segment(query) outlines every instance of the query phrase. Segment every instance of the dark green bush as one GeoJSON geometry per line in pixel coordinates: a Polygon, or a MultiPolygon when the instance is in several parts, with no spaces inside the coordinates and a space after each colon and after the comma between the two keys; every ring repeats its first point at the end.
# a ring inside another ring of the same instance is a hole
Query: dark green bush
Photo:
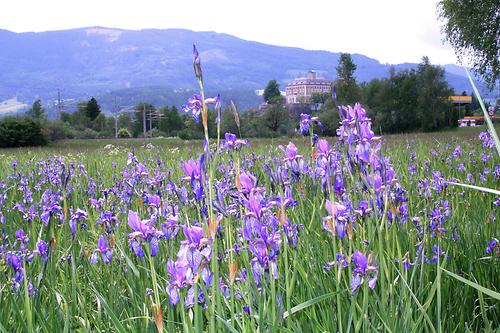
{"type": "Polygon", "coordinates": [[[41,146],[46,145],[48,141],[42,130],[42,126],[40,121],[36,121],[27,117],[6,117],[0,121],[0,147],[4,148],[9,147],[36,146],[41,146]]]}

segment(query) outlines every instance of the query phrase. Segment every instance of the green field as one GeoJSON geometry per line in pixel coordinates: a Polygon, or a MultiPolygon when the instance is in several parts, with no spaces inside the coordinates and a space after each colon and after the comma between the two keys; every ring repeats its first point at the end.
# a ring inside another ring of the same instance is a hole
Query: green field
{"type": "MultiPolygon", "coordinates": [[[[54,142],[44,147],[31,147],[0,149],[0,154],[11,156],[24,153],[45,155],[48,154],[59,154],[87,152],[91,152],[103,149],[107,146],[110,145],[119,149],[134,149],[145,148],[149,144],[161,149],[179,148],[180,150],[201,151],[202,147],[202,140],[184,140],[177,138],[148,138],[146,139],[138,138],[136,139],[82,139],[62,140],[54,142]]],[[[384,142],[389,146],[406,143],[406,141],[417,141],[435,144],[441,141],[446,142],[476,139],[480,133],[486,130],[485,126],[458,128],[438,132],[422,133],[395,134],[383,135],[384,142]]],[[[287,144],[290,140],[299,144],[308,144],[310,140],[306,137],[293,137],[291,138],[282,137],[274,139],[262,138],[254,138],[250,139],[250,146],[255,147],[280,144],[287,144]]],[[[495,126],[498,133],[500,130],[500,125],[495,126]]],[[[331,138],[332,142],[337,138],[331,138]]],[[[106,149],[112,149],[111,146],[106,149]]]]}
{"type": "Polygon", "coordinates": [[[500,190],[500,159],[494,148],[484,147],[478,136],[485,128],[465,128],[446,132],[383,136],[381,150],[377,152],[377,141],[369,141],[369,161],[351,144],[328,138],[329,150],[310,145],[309,137],[254,139],[238,151],[219,150],[212,138],[210,160],[197,165],[203,153],[203,142],[173,139],[131,140],[76,140],[56,142],[48,147],[0,150],[0,174],[0,332],[220,332],[492,332],[500,329],[499,293],[500,281],[500,245],[490,242],[500,239],[498,195],[449,184],[453,182],[500,190]],[[296,156],[291,150],[290,141],[299,148],[296,156]]]}

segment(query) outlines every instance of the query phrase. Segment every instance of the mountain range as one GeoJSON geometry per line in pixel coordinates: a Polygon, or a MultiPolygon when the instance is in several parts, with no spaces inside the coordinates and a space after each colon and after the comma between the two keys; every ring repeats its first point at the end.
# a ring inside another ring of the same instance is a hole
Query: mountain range
{"type": "MultiPolygon", "coordinates": [[[[263,99],[255,94],[255,89],[263,89],[269,80],[276,79],[283,90],[289,80],[305,75],[310,70],[315,70],[319,76],[329,79],[335,79],[340,53],[270,45],[241,39],[227,34],[211,32],[197,32],[181,29],[169,29],[165,30],[151,29],[135,31],[98,27],[92,27],[58,31],[16,33],[0,29],[0,102],[17,98],[18,105],[30,105],[37,98],[41,98],[45,106],[52,110],[59,90],[67,108],[76,105],[75,101],[95,96],[107,112],[114,112],[119,109],[132,106],[143,100],[151,102],[156,105],[179,105],[198,88],[193,74],[192,63],[192,44],[196,44],[200,52],[206,87],[209,95],[220,92],[224,102],[233,99],[243,109],[258,105],[263,99]]],[[[397,71],[417,67],[415,63],[383,64],[376,60],[360,54],[352,54],[352,58],[357,67],[355,74],[358,82],[387,77],[391,66],[397,71]]],[[[470,92],[471,88],[463,69],[455,65],[445,65],[446,79],[458,94],[464,91],[470,92]]]]}

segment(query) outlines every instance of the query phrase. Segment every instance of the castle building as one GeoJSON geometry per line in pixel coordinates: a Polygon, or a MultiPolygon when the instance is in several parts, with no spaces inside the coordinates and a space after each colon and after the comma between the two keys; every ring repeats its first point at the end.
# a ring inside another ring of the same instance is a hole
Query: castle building
{"type": "Polygon", "coordinates": [[[310,97],[315,93],[331,93],[333,86],[334,82],[329,80],[322,79],[318,79],[315,71],[309,71],[306,78],[299,78],[295,79],[287,84],[286,91],[286,103],[288,104],[309,103],[310,97]]]}

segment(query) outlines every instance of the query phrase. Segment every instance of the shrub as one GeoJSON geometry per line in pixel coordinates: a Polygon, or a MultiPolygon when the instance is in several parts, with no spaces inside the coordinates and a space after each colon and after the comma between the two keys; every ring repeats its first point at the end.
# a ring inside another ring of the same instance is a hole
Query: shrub
{"type": "Polygon", "coordinates": [[[323,136],[328,136],[332,137],[336,136],[336,131],[339,126],[340,119],[339,116],[338,110],[331,108],[333,109],[327,109],[319,114],[319,121],[323,124],[323,128],[322,132],[318,132],[315,128],[315,133],[321,134],[323,136]]]}
{"type": "Polygon", "coordinates": [[[60,121],[47,121],[49,122],[44,122],[42,130],[44,134],[49,141],[54,141],[66,139],[71,139],[75,138],[75,132],[73,128],[68,124],[64,122],[60,121]]]}
{"type": "Polygon", "coordinates": [[[99,133],[89,128],[86,128],[82,130],[84,131],[80,131],[76,133],[76,138],[79,139],[95,139],[99,138],[99,133]]]}
{"type": "Polygon", "coordinates": [[[0,121],[0,147],[11,147],[34,146],[42,146],[47,144],[48,140],[42,131],[42,127],[40,122],[26,117],[21,118],[17,117],[8,117],[0,121]]]}
{"type": "Polygon", "coordinates": [[[128,129],[124,128],[120,128],[118,132],[118,138],[131,138],[132,136],[132,135],[128,129]]]}

